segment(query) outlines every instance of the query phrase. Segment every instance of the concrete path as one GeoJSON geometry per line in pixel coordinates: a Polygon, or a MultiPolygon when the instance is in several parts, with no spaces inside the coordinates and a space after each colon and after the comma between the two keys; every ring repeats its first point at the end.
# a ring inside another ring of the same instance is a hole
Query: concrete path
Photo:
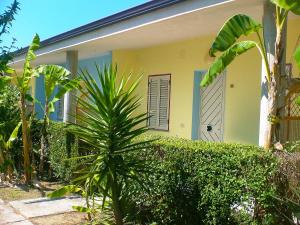
{"type": "Polygon", "coordinates": [[[33,224],[18,212],[14,209],[11,206],[0,199],[0,225],[33,225],[33,224]]]}
{"type": "Polygon", "coordinates": [[[72,207],[73,206],[83,206],[85,202],[82,198],[76,196],[72,196],[72,197],[61,198],[57,199],[41,198],[36,199],[22,200],[9,202],[10,205],[17,210],[23,215],[28,218],[38,217],[42,216],[58,214],[74,211],[72,207]]]}
{"type": "Polygon", "coordinates": [[[34,225],[30,222],[30,218],[59,214],[74,211],[72,206],[85,206],[85,200],[81,198],[76,196],[71,197],[62,198],[56,199],[52,199],[44,198],[32,199],[13,201],[6,203],[0,199],[0,225],[34,225]]]}

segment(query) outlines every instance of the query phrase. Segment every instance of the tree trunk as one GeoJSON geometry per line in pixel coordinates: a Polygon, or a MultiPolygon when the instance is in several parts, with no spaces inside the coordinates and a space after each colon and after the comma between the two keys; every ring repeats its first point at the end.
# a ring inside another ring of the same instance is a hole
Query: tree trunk
{"type": "Polygon", "coordinates": [[[31,155],[29,137],[28,122],[26,116],[25,97],[22,93],[21,95],[20,104],[21,112],[22,130],[23,149],[24,165],[23,163],[24,169],[25,177],[25,181],[28,185],[31,181],[31,172],[30,153],[31,155]]]}
{"type": "Polygon", "coordinates": [[[118,185],[116,178],[116,175],[113,179],[112,177],[112,195],[113,211],[116,223],[116,225],[124,225],[122,211],[121,205],[119,197],[120,197],[120,193],[118,185]]]}
{"type": "Polygon", "coordinates": [[[43,124],[42,131],[41,141],[40,156],[39,171],[40,177],[42,177],[44,172],[44,163],[45,153],[48,147],[48,135],[47,137],[48,119],[49,109],[48,105],[48,101],[46,98],[45,109],[43,124]]]}
{"type": "Polygon", "coordinates": [[[277,99],[278,101],[277,94],[277,83],[274,78],[275,77],[272,77],[269,85],[268,96],[268,122],[265,140],[264,148],[266,149],[270,149],[275,141],[276,118],[277,116],[277,99]]]}
{"type": "MultiPolygon", "coordinates": [[[[282,30],[277,24],[276,31],[276,40],[274,46],[275,49],[274,62],[271,66],[271,76],[270,81],[268,87],[268,120],[269,120],[265,136],[264,149],[268,149],[272,147],[275,142],[280,142],[280,113],[281,107],[279,107],[279,90],[282,90],[281,85],[283,85],[283,77],[280,71],[284,71],[282,67],[283,67],[282,63],[284,49],[282,47],[282,41],[283,43],[282,34],[282,30]]],[[[280,93],[282,95],[284,95],[284,90],[283,93],[280,93]]]]}

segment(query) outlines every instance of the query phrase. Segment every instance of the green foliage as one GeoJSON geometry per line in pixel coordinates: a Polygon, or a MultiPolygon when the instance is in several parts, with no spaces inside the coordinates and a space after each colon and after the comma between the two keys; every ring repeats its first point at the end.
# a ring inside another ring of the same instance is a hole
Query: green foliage
{"type": "Polygon", "coordinates": [[[20,126],[21,126],[21,122],[19,122],[10,135],[8,139],[5,139],[5,135],[1,135],[0,133],[0,172],[2,172],[8,176],[9,178],[10,179],[12,175],[12,168],[15,167],[14,160],[13,162],[12,156],[12,152],[11,152],[13,145],[14,141],[18,138],[18,134],[20,126]]]}
{"type": "MultiPolygon", "coordinates": [[[[18,108],[18,99],[19,93],[17,89],[13,86],[9,85],[6,82],[0,89],[0,143],[1,141],[0,151],[2,155],[2,163],[4,163],[2,166],[2,171],[6,172],[9,165],[10,166],[15,167],[21,156],[20,151],[18,144],[15,140],[17,137],[16,127],[20,126],[18,124],[20,120],[20,112],[18,108]]],[[[3,77],[0,77],[0,81],[3,77]]]]}
{"type": "Polygon", "coordinates": [[[70,148],[67,147],[67,142],[66,138],[68,133],[65,128],[65,124],[61,122],[50,122],[49,129],[48,128],[49,136],[49,147],[48,158],[51,170],[53,171],[55,177],[63,180],[64,181],[70,182],[73,173],[77,168],[79,164],[79,160],[70,160],[73,158],[79,156],[78,149],[78,144],[76,139],[72,142],[70,148]]]}
{"type": "MultiPolygon", "coordinates": [[[[49,109],[49,113],[51,113],[55,111],[54,104],[56,102],[67,92],[73,89],[78,86],[79,79],[74,79],[70,80],[69,77],[70,73],[68,70],[61,66],[55,65],[41,65],[36,68],[37,73],[44,76],[44,86],[45,94],[49,109]],[[57,86],[59,91],[54,95],[54,91],[57,86]]],[[[48,117],[50,115],[44,115],[48,117]]]]}
{"type": "Polygon", "coordinates": [[[247,36],[248,34],[259,32],[259,31],[262,27],[262,25],[255,21],[253,19],[246,15],[239,14],[232,17],[227,21],[225,23],[219,32],[212,45],[209,51],[210,56],[215,57],[215,53],[219,51],[223,52],[229,48],[243,35],[247,36]]]}
{"type": "Polygon", "coordinates": [[[240,42],[235,44],[228,48],[221,56],[217,58],[213,64],[210,67],[208,71],[201,82],[201,86],[206,86],[212,83],[216,76],[223,72],[228,65],[238,56],[257,46],[257,44],[253,41],[242,41],[240,42]]]}
{"type": "Polygon", "coordinates": [[[295,60],[299,68],[300,68],[300,47],[299,45],[294,54],[294,56],[295,60]]]}
{"type": "Polygon", "coordinates": [[[131,216],[136,221],[142,224],[155,221],[159,224],[168,225],[199,225],[220,224],[224,225],[243,224],[254,224],[254,222],[263,221],[257,224],[267,224],[266,221],[271,217],[272,213],[269,213],[272,205],[270,201],[271,197],[275,192],[275,186],[270,185],[271,179],[277,168],[277,162],[272,155],[255,146],[234,144],[214,143],[209,143],[197,141],[192,141],[183,139],[154,136],[146,136],[141,140],[158,139],[152,145],[151,150],[143,152],[138,156],[147,162],[150,169],[149,182],[145,181],[146,186],[149,191],[140,190],[136,185],[131,185],[126,190],[130,193],[133,210],[131,216]],[[232,209],[236,206],[248,205],[254,210],[251,204],[255,198],[256,205],[264,209],[266,213],[260,218],[252,218],[249,214],[245,214],[247,207],[240,211],[232,209]]]}
{"type": "MultiPolygon", "coordinates": [[[[53,178],[61,180],[61,181],[70,182],[72,175],[73,171],[78,167],[79,162],[76,160],[70,160],[70,158],[78,157],[78,145],[76,140],[72,143],[70,151],[68,150],[66,140],[67,132],[65,128],[65,124],[61,122],[50,121],[48,130],[49,134],[49,148],[45,157],[47,162],[46,167],[50,171],[48,174],[48,180],[53,178]]],[[[35,154],[35,158],[39,158],[39,153],[41,136],[41,132],[43,124],[43,121],[34,120],[31,126],[31,130],[33,142],[33,146],[35,154]]]]}
{"type": "Polygon", "coordinates": [[[286,10],[291,11],[295,14],[298,15],[300,15],[300,1],[298,0],[271,0],[271,2],[275,4],[279,7],[286,10]]]}
{"type": "Polygon", "coordinates": [[[112,67],[101,70],[97,67],[100,86],[92,77],[87,70],[82,71],[83,87],[81,91],[82,96],[78,101],[79,110],[76,117],[77,123],[71,126],[68,130],[79,138],[79,141],[83,143],[88,150],[89,154],[85,156],[81,157],[84,166],[80,170],[76,171],[78,177],[73,180],[74,184],[84,190],[87,200],[87,207],[94,209],[94,198],[101,198],[101,208],[105,210],[107,201],[111,201],[115,220],[117,225],[123,224],[124,214],[124,208],[123,188],[130,182],[141,184],[142,178],[146,176],[144,168],[144,161],[132,158],[128,153],[138,152],[145,148],[150,141],[143,141],[133,142],[133,139],[145,132],[147,130],[146,125],[147,113],[136,114],[136,110],[140,105],[140,99],[135,96],[134,92],[139,82],[139,80],[133,82],[133,84],[129,84],[129,78],[121,80],[119,84],[117,82],[117,68],[112,67]],[[93,204],[89,206],[90,199],[93,204]]]}
{"type": "MultiPolygon", "coordinates": [[[[0,135],[4,135],[6,140],[16,126],[20,119],[20,112],[18,108],[18,99],[19,93],[17,89],[13,86],[6,83],[5,84],[5,85],[1,87],[0,88],[0,135]]],[[[2,76],[1,78],[0,76],[0,82],[1,80],[2,76]]]]}
{"type": "Polygon", "coordinates": [[[81,189],[74,185],[68,185],[66,186],[65,186],[56,190],[53,192],[49,194],[48,193],[48,197],[53,198],[58,198],[62,196],[64,196],[68,194],[75,193],[77,193],[81,191],[81,189]]]}
{"type": "Polygon", "coordinates": [[[29,90],[30,82],[33,77],[37,77],[39,74],[32,68],[31,63],[32,61],[36,59],[36,56],[34,52],[39,48],[40,43],[40,39],[38,35],[36,33],[30,45],[27,53],[25,59],[24,65],[23,72],[22,76],[18,76],[17,79],[17,85],[20,90],[20,92],[26,94],[27,91],[29,90]]]}
{"type": "MultiPolygon", "coordinates": [[[[1,37],[3,35],[9,33],[9,28],[11,27],[12,23],[12,22],[15,18],[15,16],[19,9],[19,5],[20,5],[18,1],[14,0],[10,6],[8,6],[6,10],[1,14],[0,13],[0,43],[1,45],[3,39],[1,37]]],[[[8,64],[12,59],[12,55],[10,52],[13,47],[14,49],[14,44],[15,40],[14,39],[10,46],[0,46],[0,75],[3,75],[7,73],[11,73],[13,72],[12,68],[8,66],[8,64]]]]}
{"type": "MultiPolygon", "coordinates": [[[[18,1],[14,0],[12,4],[9,6],[7,8],[0,16],[0,36],[4,34],[9,32],[9,29],[12,24],[12,22],[15,18],[15,16],[17,12],[19,9],[19,5],[20,5],[18,1]]],[[[0,40],[0,44],[2,42],[1,38],[0,40]]]]}
{"type": "MultiPolygon", "coordinates": [[[[265,65],[268,65],[264,48],[259,32],[262,27],[262,25],[255,21],[247,15],[238,14],[233,16],[225,22],[214,41],[209,51],[210,56],[215,57],[215,53],[220,52],[224,52],[221,56],[217,58],[214,62],[209,68],[202,81],[200,85],[204,87],[212,83],[216,76],[223,72],[231,63],[236,57],[242,54],[255,47],[257,47],[265,60],[265,65]],[[239,38],[244,35],[246,36],[252,33],[256,33],[261,43],[259,44],[253,41],[243,41],[236,43],[239,38]]],[[[268,69],[268,73],[270,73],[268,69]]]]}

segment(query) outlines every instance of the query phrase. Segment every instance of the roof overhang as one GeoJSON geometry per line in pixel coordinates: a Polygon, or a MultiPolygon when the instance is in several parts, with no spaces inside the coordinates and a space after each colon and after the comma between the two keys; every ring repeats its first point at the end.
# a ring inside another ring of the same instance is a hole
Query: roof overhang
{"type": "MultiPolygon", "coordinates": [[[[235,14],[240,13],[244,13],[251,16],[260,21],[262,17],[263,7],[264,0],[172,0],[150,1],[164,3],[164,5],[152,5],[149,3],[141,9],[134,7],[135,11],[130,14],[130,10],[125,11],[120,13],[86,25],[67,32],[46,40],[41,43],[41,48],[36,52],[38,56],[35,64],[52,63],[61,63],[65,62],[65,51],[78,50],[80,59],[90,58],[117,49],[127,49],[142,48],[165,43],[202,36],[212,35],[218,31],[226,19],[235,14]],[[149,9],[150,5],[153,8],[149,9]]],[[[16,56],[13,64],[16,69],[21,68],[25,55],[26,49],[20,51],[18,56],[16,56]]]]}

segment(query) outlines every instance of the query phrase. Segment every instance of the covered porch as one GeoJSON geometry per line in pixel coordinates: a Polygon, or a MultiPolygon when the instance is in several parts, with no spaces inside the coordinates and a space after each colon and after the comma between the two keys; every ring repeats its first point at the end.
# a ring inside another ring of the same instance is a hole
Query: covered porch
{"type": "MultiPolygon", "coordinates": [[[[144,75],[137,93],[143,97],[142,111],[149,111],[149,76],[158,76],[169,75],[168,100],[166,121],[167,121],[166,129],[152,129],[156,132],[179,137],[208,140],[201,132],[201,127],[202,107],[211,108],[210,102],[214,110],[207,110],[211,115],[212,119],[218,117],[220,122],[218,130],[219,134],[218,141],[259,144],[261,109],[261,59],[259,53],[254,50],[240,57],[231,65],[223,76],[223,82],[209,91],[206,104],[201,104],[203,100],[203,90],[198,89],[201,75],[209,66],[212,61],[208,56],[208,50],[216,34],[226,20],[233,15],[240,13],[250,15],[255,19],[264,23],[263,19],[265,15],[264,5],[265,1],[261,0],[196,1],[192,0],[179,3],[122,21],[113,23],[103,27],[64,38],[48,39],[37,52],[38,57],[35,65],[53,63],[65,66],[76,75],[80,68],[87,68],[91,73],[95,72],[94,62],[101,65],[108,64],[118,64],[120,75],[133,73],[136,80],[140,75],[144,75]],[[220,94],[223,100],[216,105],[222,104],[222,107],[214,107],[215,100],[220,98],[220,94]]],[[[288,25],[287,40],[287,53],[288,59],[297,40],[297,29],[300,25],[300,19],[290,18],[288,25]]],[[[15,58],[14,66],[17,70],[22,68],[24,53],[15,58]]],[[[207,130],[214,129],[214,124],[206,123],[202,130],[207,130]]],[[[39,91],[37,87],[33,90],[37,95],[39,91]]],[[[63,113],[67,117],[67,106],[63,113]]],[[[294,69],[293,74],[300,73],[294,69]]]]}

